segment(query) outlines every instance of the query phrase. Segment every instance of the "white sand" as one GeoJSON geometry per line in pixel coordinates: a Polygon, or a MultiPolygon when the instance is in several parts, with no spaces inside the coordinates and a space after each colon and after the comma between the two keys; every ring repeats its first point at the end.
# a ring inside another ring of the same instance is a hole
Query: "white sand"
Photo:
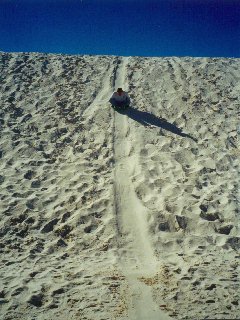
{"type": "Polygon", "coordinates": [[[1,133],[0,156],[0,249],[1,253],[0,320],[22,319],[61,320],[70,319],[106,320],[111,319],[127,320],[202,319],[239,319],[239,257],[240,242],[239,231],[239,158],[240,138],[237,133],[240,121],[240,59],[152,58],[101,56],[73,56],[45,54],[0,53],[1,86],[0,91],[0,123],[1,133]],[[132,107],[122,113],[114,112],[107,101],[116,87],[127,89],[132,100],[132,107]]]}

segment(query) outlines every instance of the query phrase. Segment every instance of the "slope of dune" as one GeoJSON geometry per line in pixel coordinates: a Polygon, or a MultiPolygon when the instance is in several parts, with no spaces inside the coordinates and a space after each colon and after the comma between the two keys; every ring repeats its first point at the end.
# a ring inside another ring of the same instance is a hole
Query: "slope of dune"
{"type": "Polygon", "coordinates": [[[0,91],[0,198],[0,245],[1,257],[0,318],[4,320],[17,319],[59,319],[118,320],[203,319],[239,319],[239,302],[239,200],[240,92],[240,59],[115,57],[111,56],[75,56],[29,53],[0,53],[1,86],[0,91]],[[114,111],[107,101],[116,87],[124,87],[132,99],[131,107],[123,112],[114,111]]]}

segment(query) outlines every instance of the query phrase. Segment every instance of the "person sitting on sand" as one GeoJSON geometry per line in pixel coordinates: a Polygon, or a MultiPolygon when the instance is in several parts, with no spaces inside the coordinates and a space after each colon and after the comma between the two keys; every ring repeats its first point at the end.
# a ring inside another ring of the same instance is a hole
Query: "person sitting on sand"
{"type": "Polygon", "coordinates": [[[112,106],[117,108],[121,108],[125,109],[125,108],[129,107],[130,103],[130,99],[127,93],[128,92],[123,91],[123,89],[122,88],[118,88],[116,92],[115,91],[109,101],[112,105],[112,106]]]}

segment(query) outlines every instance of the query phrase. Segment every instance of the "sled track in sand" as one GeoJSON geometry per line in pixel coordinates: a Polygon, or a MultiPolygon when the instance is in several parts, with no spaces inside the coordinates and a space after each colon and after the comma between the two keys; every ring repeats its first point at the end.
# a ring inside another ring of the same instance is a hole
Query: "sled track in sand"
{"type": "MultiPolygon", "coordinates": [[[[114,180],[114,199],[115,205],[116,223],[118,231],[118,258],[121,269],[128,283],[128,316],[121,320],[166,320],[170,318],[159,309],[153,300],[151,288],[141,281],[141,277],[153,277],[157,271],[157,261],[152,248],[148,234],[147,223],[147,209],[138,198],[134,189],[131,177],[138,157],[138,143],[134,129],[134,122],[129,126],[130,119],[125,115],[114,111],[114,126],[113,124],[114,134],[113,143],[115,163],[114,180]]],[[[122,87],[127,90],[128,86],[126,81],[126,77],[128,58],[123,57],[118,63],[114,77],[113,84],[115,88],[122,87]]]]}

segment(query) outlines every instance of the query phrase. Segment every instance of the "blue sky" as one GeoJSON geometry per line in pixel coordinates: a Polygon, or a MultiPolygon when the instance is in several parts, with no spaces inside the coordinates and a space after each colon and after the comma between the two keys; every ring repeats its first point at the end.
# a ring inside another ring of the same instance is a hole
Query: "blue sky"
{"type": "Polygon", "coordinates": [[[124,0],[0,0],[0,51],[20,52],[44,52],[74,54],[102,54],[130,56],[165,56],[226,57],[240,57],[240,1],[234,0],[124,0]]]}

